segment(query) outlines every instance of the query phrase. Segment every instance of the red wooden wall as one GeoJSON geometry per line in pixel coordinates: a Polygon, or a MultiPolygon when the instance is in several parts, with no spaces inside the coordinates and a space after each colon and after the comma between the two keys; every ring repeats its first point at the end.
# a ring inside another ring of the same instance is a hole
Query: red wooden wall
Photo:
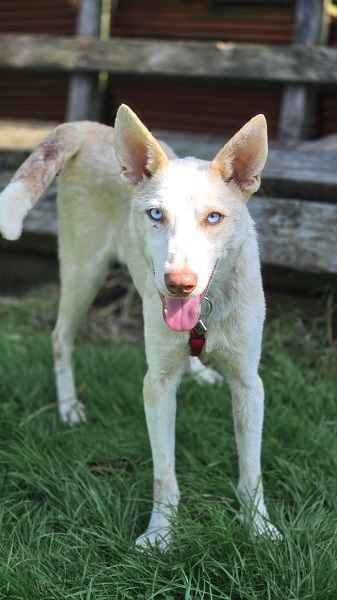
{"type": "MultiPolygon", "coordinates": [[[[279,86],[242,86],[209,84],[205,85],[167,81],[159,84],[145,79],[136,82],[131,79],[115,78],[109,82],[104,118],[107,123],[113,123],[116,110],[121,101],[129,104],[151,128],[166,128],[209,132],[230,135],[257,112],[264,112],[268,120],[270,137],[276,137],[282,90],[279,86]]],[[[265,2],[237,2],[222,0],[119,0],[112,22],[110,35],[194,39],[211,39],[238,42],[277,44],[288,44],[292,41],[294,2],[271,0],[269,4],[265,2]]],[[[61,121],[65,119],[68,85],[68,76],[8,73],[1,73],[0,117],[39,119],[61,121]]],[[[79,0],[0,0],[0,32],[66,35],[74,35],[79,0]]],[[[314,131],[318,135],[325,135],[337,131],[337,94],[325,92],[320,94],[314,131]]],[[[337,20],[332,23],[330,31],[330,44],[337,47],[337,20]]]]}
{"type": "MultiPolygon", "coordinates": [[[[0,72],[1,87],[0,96],[0,118],[18,118],[63,121],[65,117],[68,88],[68,77],[63,75],[51,75],[20,73],[6,73],[0,72]]],[[[44,34],[63,35],[74,35],[78,8],[80,0],[0,0],[0,33],[44,34]]]]}
{"type": "MultiPolygon", "coordinates": [[[[134,82],[130,80],[113,80],[110,84],[108,97],[107,120],[113,122],[114,114],[120,102],[127,102],[151,128],[162,128],[199,131],[231,135],[255,114],[262,112],[267,116],[270,137],[276,137],[279,111],[283,90],[279,87],[234,86],[209,84],[204,85],[168,82],[157,85],[150,81],[134,82]]],[[[210,0],[189,1],[177,0],[120,0],[112,25],[111,33],[115,36],[134,36],[217,40],[239,42],[289,44],[292,37],[294,3],[279,3],[273,0],[269,5],[243,2],[237,3],[224,3],[220,6],[210,0]]]]}

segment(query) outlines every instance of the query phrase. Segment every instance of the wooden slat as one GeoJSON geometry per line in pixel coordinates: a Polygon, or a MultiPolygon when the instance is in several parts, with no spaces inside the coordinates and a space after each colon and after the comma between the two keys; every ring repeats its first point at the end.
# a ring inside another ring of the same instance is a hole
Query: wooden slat
{"type": "MultiPolygon", "coordinates": [[[[280,141],[286,143],[297,143],[301,140],[310,138],[312,134],[314,119],[316,112],[316,92],[309,88],[299,82],[295,82],[295,84],[289,85],[285,90],[280,114],[279,137],[280,141]]],[[[318,44],[326,44],[328,37],[328,31],[326,15],[326,8],[329,0],[297,0],[296,4],[295,23],[294,42],[306,46],[318,44]]]]}
{"type": "Polygon", "coordinates": [[[308,202],[301,200],[253,197],[249,203],[249,210],[255,222],[259,238],[259,242],[261,261],[265,266],[284,267],[304,272],[337,274],[337,254],[336,250],[337,228],[337,205],[308,202]]]}
{"type": "MultiPolygon", "coordinates": [[[[321,136],[327,135],[337,131],[337,94],[325,94],[323,90],[319,96],[316,118],[315,136],[321,136]]],[[[337,48],[337,15],[331,18],[329,38],[329,46],[337,48]]]]}
{"type": "MultiPolygon", "coordinates": [[[[261,191],[249,201],[249,209],[256,223],[259,236],[262,263],[266,266],[290,268],[311,273],[328,273],[337,275],[337,254],[336,250],[337,230],[337,205],[336,201],[337,175],[335,165],[337,161],[337,136],[329,141],[306,144],[298,151],[286,151],[276,147],[271,148],[266,166],[263,172],[261,191]],[[288,197],[282,197],[283,192],[287,193],[288,197]],[[273,191],[279,195],[273,197],[273,191]],[[290,196],[296,192],[297,197],[290,196]]],[[[57,229],[55,202],[56,187],[54,183],[45,193],[44,198],[29,215],[24,223],[24,237],[20,244],[20,248],[28,250],[37,249],[41,246],[40,238],[51,240],[48,247],[53,247],[57,229]]],[[[179,155],[196,155],[202,158],[212,159],[225,141],[216,136],[187,135],[178,136],[172,132],[155,132],[158,137],[170,143],[179,155]]],[[[0,171],[0,191],[4,188],[13,174],[12,170],[0,171]]]]}
{"type": "MultiPolygon", "coordinates": [[[[312,273],[322,273],[337,274],[337,254],[335,250],[337,235],[337,205],[320,204],[290,199],[266,198],[256,196],[249,201],[249,210],[255,222],[259,238],[261,261],[264,266],[281,267],[312,273]]],[[[45,198],[32,210],[24,221],[23,236],[20,245],[21,249],[30,250],[39,248],[39,239],[49,240],[49,247],[53,248],[53,241],[57,234],[57,227],[56,204],[53,200],[56,187],[52,187],[45,198]]]]}
{"type": "MultiPolygon", "coordinates": [[[[100,116],[100,101],[98,73],[90,73],[84,74],[75,74],[71,77],[67,102],[66,121],[91,120],[99,120],[100,116]]],[[[76,34],[95,38],[100,38],[101,10],[101,0],[82,0],[80,6],[76,28],[76,34]]]]}
{"type": "MultiPolygon", "coordinates": [[[[272,143],[270,148],[267,162],[263,172],[262,184],[260,194],[266,197],[277,197],[303,200],[311,202],[337,204],[337,197],[336,193],[337,185],[337,134],[325,140],[305,143],[296,149],[286,149],[272,143]]],[[[172,131],[162,131],[158,130],[154,132],[157,138],[163,140],[172,147],[178,156],[195,156],[207,160],[212,160],[219,150],[227,141],[229,137],[197,133],[180,133],[172,131]]],[[[0,171],[0,188],[5,186],[10,176],[10,172],[0,171]]],[[[9,164],[19,166],[11,152],[8,159],[2,153],[3,165],[9,164]]],[[[22,153],[18,159],[23,160],[22,153]]]]}
{"type": "Polygon", "coordinates": [[[12,36],[0,35],[0,69],[20,69],[57,72],[92,72],[103,70],[112,73],[137,76],[144,75],[155,77],[172,77],[198,80],[211,79],[238,81],[242,79],[246,81],[318,84],[337,85],[337,48],[316,48],[299,46],[281,47],[273,47],[229,44],[213,42],[174,41],[129,39],[113,39],[105,42],[86,38],[73,38],[42,36],[12,36]]]}
{"type": "MultiPolygon", "coordinates": [[[[263,172],[261,192],[267,197],[296,198],[319,203],[324,202],[337,203],[336,191],[337,187],[337,135],[327,143],[324,139],[320,142],[311,142],[295,149],[284,148],[271,143],[267,162],[263,172]]],[[[179,156],[195,156],[207,160],[212,160],[226,140],[222,136],[162,131],[157,131],[156,136],[170,145],[179,156]]]]}

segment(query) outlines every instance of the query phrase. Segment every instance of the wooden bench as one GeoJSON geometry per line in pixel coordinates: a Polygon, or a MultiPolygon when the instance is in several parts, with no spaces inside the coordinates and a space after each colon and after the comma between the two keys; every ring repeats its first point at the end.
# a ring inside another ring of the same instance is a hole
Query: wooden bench
{"type": "MultiPolygon", "coordinates": [[[[259,233],[262,262],[265,266],[290,269],[300,272],[337,275],[337,136],[310,142],[299,142],[309,117],[315,91],[320,87],[337,89],[337,49],[309,44],[307,40],[320,41],[322,34],[321,14],[318,9],[322,4],[322,0],[298,0],[298,36],[300,44],[276,47],[215,42],[175,41],[123,38],[104,41],[86,37],[66,38],[0,35],[0,70],[20,70],[46,72],[64,72],[90,77],[100,71],[106,71],[113,77],[131,76],[140,81],[145,76],[159,82],[166,79],[203,82],[215,81],[225,85],[230,82],[268,84],[283,84],[285,90],[280,125],[280,143],[272,142],[260,193],[250,201],[250,209],[259,233]],[[314,14],[317,18],[309,37],[307,29],[303,29],[303,22],[310,17],[310,24],[314,14]],[[308,17],[308,6],[312,11],[308,17]]],[[[34,210],[25,222],[25,235],[19,247],[40,248],[55,248],[56,221],[53,199],[56,191],[53,186],[47,193],[47,199],[34,210]]],[[[172,146],[179,156],[194,155],[210,160],[224,143],[224,138],[202,134],[186,134],[163,131],[157,134],[172,146]]],[[[14,153],[3,152],[0,176],[0,188],[4,186],[9,179],[16,161],[14,153]]]]}

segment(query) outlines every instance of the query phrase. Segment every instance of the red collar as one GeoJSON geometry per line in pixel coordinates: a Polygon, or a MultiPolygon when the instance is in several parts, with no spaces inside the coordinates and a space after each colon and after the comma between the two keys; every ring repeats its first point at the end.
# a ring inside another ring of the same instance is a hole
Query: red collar
{"type": "Polygon", "coordinates": [[[189,343],[190,351],[190,356],[200,356],[203,348],[206,342],[206,338],[207,328],[203,321],[201,317],[205,317],[209,315],[212,310],[212,304],[210,300],[206,295],[211,281],[217,265],[217,262],[216,262],[203,297],[203,300],[206,300],[208,304],[208,311],[205,313],[200,315],[200,317],[195,326],[190,331],[189,343]]]}
{"type": "Polygon", "coordinates": [[[192,329],[190,332],[189,344],[190,348],[190,355],[193,356],[200,356],[200,355],[205,344],[205,336],[199,336],[194,334],[195,330],[196,329],[192,329]]]}
{"type": "Polygon", "coordinates": [[[205,325],[201,319],[199,319],[194,328],[190,332],[189,342],[190,350],[190,356],[200,356],[201,353],[206,341],[206,335],[207,329],[205,325]]]}

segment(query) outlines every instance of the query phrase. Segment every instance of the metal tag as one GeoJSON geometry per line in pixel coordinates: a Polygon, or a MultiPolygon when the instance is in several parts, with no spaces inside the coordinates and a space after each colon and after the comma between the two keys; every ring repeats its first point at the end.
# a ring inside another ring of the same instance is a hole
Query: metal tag
{"type": "Polygon", "coordinates": [[[201,319],[199,319],[194,328],[198,334],[199,335],[203,336],[207,332],[207,328],[206,326],[201,319]]]}

